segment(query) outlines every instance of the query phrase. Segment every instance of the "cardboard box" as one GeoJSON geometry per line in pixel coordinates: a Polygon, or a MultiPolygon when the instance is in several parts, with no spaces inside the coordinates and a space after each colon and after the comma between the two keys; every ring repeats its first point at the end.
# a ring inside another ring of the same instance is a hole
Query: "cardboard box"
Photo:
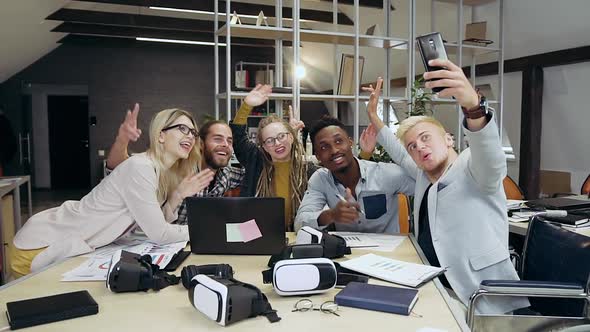
{"type": "Polygon", "coordinates": [[[545,197],[550,196],[556,193],[571,193],[571,176],[570,172],[557,171],[551,170],[540,170],[540,192],[542,197],[545,196],[545,197]]]}
{"type": "Polygon", "coordinates": [[[486,38],[486,21],[482,21],[484,22],[478,22],[470,23],[466,25],[465,34],[465,40],[471,40],[469,39],[480,40],[485,40],[486,38]]]}

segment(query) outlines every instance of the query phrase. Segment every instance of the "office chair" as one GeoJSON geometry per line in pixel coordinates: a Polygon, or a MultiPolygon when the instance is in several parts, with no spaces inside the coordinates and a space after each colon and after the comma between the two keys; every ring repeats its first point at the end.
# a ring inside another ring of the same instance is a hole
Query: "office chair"
{"type": "Polygon", "coordinates": [[[554,331],[566,328],[590,323],[590,312],[588,306],[590,299],[588,291],[590,284],[590,237],[566,230],[535,215],[529,224],[524,246],[520,281],[506,280],[486,280],[481,283],[480,287],[472,296],[469,304],[467,320],[472,331],[554,331]],[[475,303],[486,296],[504,296],[529,297],[531,309],[540,315],[475,315],[475,303]]]}
{"type": "Polygon", "coordinates": [[[401,234],[410,234],[410,205],[408,197],[404,194],[398,194],[398,205],[399,225],[401,234]]]}
{"type": "Polygon", "coordinates": [[[588,176],[582,185],[581,190],[581,194],[583,194],[590,195],[590,175],[588,175],[588,176]]]}
{"type": "Polygon", "coordinates": [[[503,185],[504,189],[507,199],[519,200],[523,200],[524,199],[524,195],[521,189],[518,185],[511,177],[507,175],[503,180],[503,185]]]}
{"type": "Polygon", "coordinates": [[[240,195],[240,187],[232,189],[231,189],[227,191],[224,193],[224,197],[239,197],[240,195]]]}

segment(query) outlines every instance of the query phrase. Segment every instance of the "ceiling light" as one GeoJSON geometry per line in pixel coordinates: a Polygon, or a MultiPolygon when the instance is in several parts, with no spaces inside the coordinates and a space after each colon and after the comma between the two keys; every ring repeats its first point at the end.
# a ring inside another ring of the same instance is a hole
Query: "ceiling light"
{"type": "MultiPolygon", "coordinates": [[[[184,9],[175,8],[163,7],[150,6],[149,9],[159,10],[170,11],[179,12],[192,13],[201,14],[214,15],[214,12],[196,10],[184,9]]],[[[258,18],[258,15],[251,15],[239,14],[240,17],[254,18],[258,18]]],[[[225,16],[227,14],[224,12],[220,12],[219,15],[225,16]]]]}
{"type": "MultiPolygon", "coordinates": [[[[197,10],[185,9],[166,7],[150,6],[149,9],[158,10],[178,12],[191,13],[211,15],[212,15],[216,14],[214,12],[197,10]]],[[[244,18],[252,18],[257,19],[259,15],[257,15],[238,14],[239,17],[244,18]]],[[[300,19],[300,22],[311,22],[310,20],[304,19],[300,19]]],[[[220,17],[221,16],[225,16],[227,14],[224,12],[219,12],[220,17]]],[[[283,20],[292,21],[292,18],[283,18],[283,20]]]]}
{"type": "MultiPolygon", "coordinates": [[[[173,43],[182,44],[201,45],[205,45],[214,46],[215,44],[214,42],[194,41],[185,40],[167,39],[166,39],[139,37],[134,38],[138,41],[160,42],[173,43]]],[[[226,44],[224,43],[218,43],[219,46],[226,46],[226,44]]]]}
{"type": "Polygon", "coordinates": [[[300,80],[306,76],[306,70],[304,66],[300,65],[298,66],[297,67],[295,71],[296,75],[300,80]]]}

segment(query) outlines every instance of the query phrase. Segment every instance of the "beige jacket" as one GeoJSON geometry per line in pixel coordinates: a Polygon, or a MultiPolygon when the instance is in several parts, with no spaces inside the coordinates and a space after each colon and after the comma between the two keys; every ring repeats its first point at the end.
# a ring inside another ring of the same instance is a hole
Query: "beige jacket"
{"type": "Polygon", "coordinates": [[[48,247],[33,260],[31,268],[33,272],[61,259],[90,252],[99,247],[107,245],[139,226],[151,241],[160,244],[189,240],[187,226],[168,224],[177,217],[168,205],[161,207],[156,195],[158,179],[153,162],[144,152],[131,157],[121,164],[89,193],[79,201],[66,201],[61,206],[43,211],[32,216],[17,233],[14,239],[14,245],[20,249],[27,250],[48,247]]]}

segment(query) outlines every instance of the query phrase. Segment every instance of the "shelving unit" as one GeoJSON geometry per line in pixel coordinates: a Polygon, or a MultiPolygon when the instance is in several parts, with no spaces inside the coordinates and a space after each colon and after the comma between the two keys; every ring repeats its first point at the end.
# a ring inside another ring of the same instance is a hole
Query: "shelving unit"
{"type": "MultiPolygon", "coordinates": [[[[217,3],[215,5],[215,20],[214,24],[215,36],[215,115],[219,118],[219,102],[225,100],[227,118],[231,119],[232,104],[230,100],[243,99],[248,93],[241,91],[232,91],[232,74],[230,70],[225,71],[226,78],[225,87],[222,92],[219,85],[220,66],[218,61],[220,37],[225,44],[226,68],[231,68],[231,41],[233,37],[240,37],[275,40],[275,64],[274,81],[276,87],[283,87],[284,82],[285,58],[284,41],[292,42],[293,61],[291,70],[300,65],[300,42],[325,43],[334,45],[333,92],[338,91],[338,63],[341,53],[337,51],[340,45],[354,46],[354,79],[355,93],[350,95],[301,93],[300,81],[296,75],[292,75],[292,93],[272,93],[269,98],[275,101],[278,115],[282,116],[282,101],[291,100],[293,107],[300,108],[300,100],[331,101],[334,110],[339,102],[352,102],[353,122],[353,139],[358,142],[359,134],[359,124],[360,102],[368,101],[369,96],[360,96],[360,86],[359,65],[360,47],[367,47],[384,49],[386,61],[383,65],[383,78],[385,82],[390,82],[391,63],[393,52],[406,52],[408,59],[406,77],[406,91],[403,96],[392,96],[390,84],[384,84],[382,93],[383,109],[389,109],[390,104],[409,105],[411,89],[416,72],[416,59],[418,55],[415,43],[416,0],[408,0],[408,34],[402,38],[391,36],[391,12],[388,1],[383,1],[383,36],[366,35],[359,32],[360,27],[359,0],[354,0],[353,32],[338,32],[338,0],[333,0],[332,6],[333,16],[332,31],[301,29],[299,20],[300,0],[292,0],[293,11],[292,26],[287,27],[283,26],[282,8],[284,0],[275,0],[276,26],[260,26],[237,24],[230,24],[231,12],[231,0],[227,0],[225,18],[220,27],[217,3]]],[[[457,55],[455,62],[460,66],[464,66],[464,59],[470,58],[471,76],[472,84],[475,85],[475,67],[478,57],[497,53],[500,66],[499,81],[499,93],[497,99],[488,101],[496,107],[501,136],[502,135],[503,89],[503,69],[504,55],[502,47],[503,43],[503,0],[432,0],[431,31],[436,31],[435,18],[435,5],[438,1],[455,3],[457,7],[457,41],[445,42],[447,53],[457,55]],[[463,17],[464,6],[477,6],[497,1],[499,9],[499,32],[497,45],[483,46],[463,44],[465,25],[463,17]]],[[[463,147],[461,119],[458,115],[457,128],[457,148],[461,151],[463,147]]],[[[431,102],[436,105],[457,105],[457,115],[461,112],[454,99],[436,99],[431,102]]],[[[389,124],[389,112],[384,112],[384,121],[389,124]]]]}
{"type": "MultiPolygon", "coordinates": [[[[498,57],[498,88],[499,92],[496,100],[487,100],[496,110],[496,119],[498,123],[500,137],[502,138],[503,124],[503,95],[504,83],[503,85],[504,53],[503,46],[504,42],[503,19],[503,4],[504,0],[432,0],[431,5],[431,31],[436,31],[436,21],[435,6],[437,2],[454,3],[457,7],[457,31],[456,38],[457,42],[445,42],[445,48],[449,54],[454,54],[458,57],[455,63],[460,67],[464,67],[464,57],[470,57],[470,79],[473,86],[476,86],[476,74],[475,69],[478,57],[495,53],[498,57]],[[464,6],[471,6],[471,22],[475,22],[474,11],[474,7],[483,5],[497,2],[498,10],[498,35],[497,46],[482,46],[463,44],[465,33],[464,6]]],[[[455,104],[458,116],[457,124],[456,143],[457,150],[461,151],[465,146],[463,138],[462,121],[460,106],[453,100],[438,99],[433,101],[433,104],[455,104]]],[[[415,32],[415,26],[411,29],[415,32]]],[[[415,63],[414,70],[413,74],[415,74],[415,63]]]]}
{"type": "MultiPolygon", "coordinates": [[[[380,48],[385,50],[387,59],[384,70],[386,74],[384,78],[389,81],[391,54],[392,50],[411,53],[413,48],[408,47],[410,36],[406,38],[399,38],[390,36],[391,11],[388,2],[384,0],[384,8],[385,36],[364,35],[359,33],[359,0],[354,0],[354,18],[353,33],[337,32],[338,0],[333,0],[332,6],[334,31],[328,31],[301,29],[299,19],[300,5],[299,0],[293,0],[293,19],[291,27],[284,27],[282,14],[283,0],[275,0],[276,26],[258,26],[238,24],[230,24],[231,0],[226,0],[226,14],[224,24],[220,27],[217,3],[215,5],[215,20],[214,24],[215,36],[215,56],[219,54],[219,38],[224,38],[226,57],[226,68],[231,68],[231,37],[242,37],[275,40],[275,86],[282,87],[284,82],[284,52],[283,41],[291,41],[293,46],[293,68],[297,68],[300,63],[299,46],[301,42],[325,43],[333,44],[336,50],[339,45],[354,46],[354,86],[358,88],[353,95],[320,94],[301,93],[300,81],[296,75],[292,75],[292,93],[272,93],[269,98],[280,102],[284,100],[291,100],[294,107],[299,108],[301,100],[332,101],[334,106],[339,102],[353,102],[354,124],[354,139],[358,142],[359,132],[359,102],[368,100],[370,96],[360,96],[359,57],[360,47],[380,48]]],[[[220,67],[216,58],[215,67],[216,76],[215,81],[215,114],[219,119],[219,101],[224,100],[242,99],[246,96],[247,92],[231,90],[231,73],[226,71],[226,78],[225,91],[220,91],[219,83],[220,67]]],[[[409,96],[391,96],[388,83],[384,88],[382,100],[388,105],[392,103],[401,103],[406,104],[409,96]]],[[[334,66],[334,91],[337,91],[338,69],[334,66]]],[[[231,118],[231,102],[225,102],[227,118],[231,118]]],[[[335,51],[335,64],[340,56],[335,51]]],[[[275,108],[281,113],[281,106],[275,108]]]]}
{"type": "MultiPolygon", "coordinates": [[[[271,70],[275,70],[275,64],[267,62],[252,62],[240,61],[235,64],[234,73],[235,75],[239,71],[244,73],[244,67],[252,67],[260,69],[260,68],[264,69],[265,73],[265,79],[269,74],[271,70]]],[[[249,82],[246,78],[245,86],[238,87],[238,83],[234,82],[237,88],[253,88],[253,86],[248,86],[249,82]]],[[[238,110],[238,103],[237,98],[232,98],[234,99],[233,108],[238,110]]],[[[266,101],[266,106],[267,114],[270,114],[270,101],[266,101]]],[[[262,118],[265,116],[256,115],[252,115],[249,117],[255,118],[259,117],[262,118]]],[[[259,71],[254,71],[254,77],[256,80],[256,73],[259,71]]],[[[237,80],[237,76],[234,76],[234,79],[237,80]]],[[[275,106],[275,110],[278,105],[278,102],[275,106]]],[[[274,73],[273,75],[273,81],[274,79],[274,73]]],[[[246,69],[247,72],[251,72],[249,71],[246,69]]],[[[245,76],[248,77],[248,75],[245,76]]]]}

